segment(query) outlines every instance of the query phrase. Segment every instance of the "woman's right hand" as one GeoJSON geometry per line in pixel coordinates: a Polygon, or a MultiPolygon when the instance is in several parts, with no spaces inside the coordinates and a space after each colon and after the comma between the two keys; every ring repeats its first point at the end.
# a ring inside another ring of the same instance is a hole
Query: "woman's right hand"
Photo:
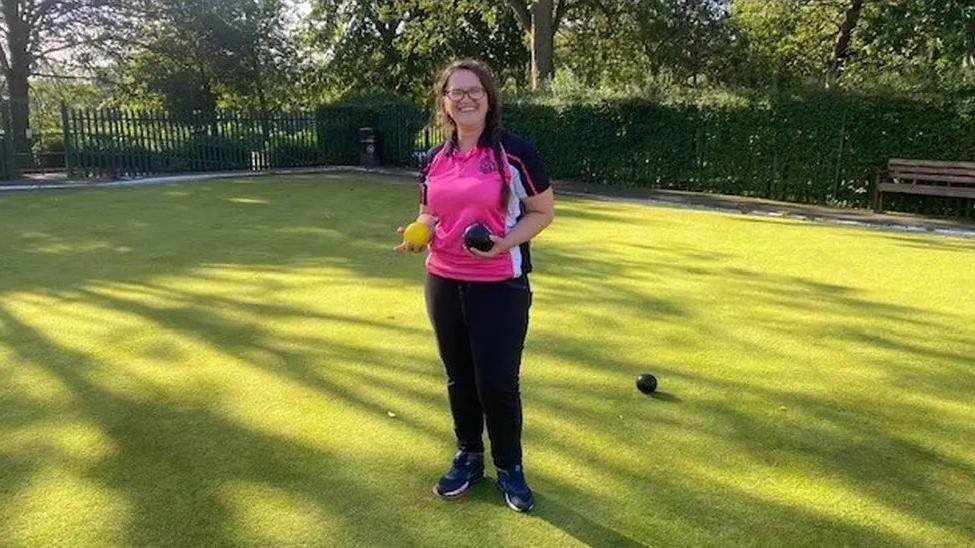
{"type": "MultiPolygon", "coordinates": [[[[426,248],[426,244],[422,246],[416,246],[404,240],[393,248],[395,252],[421,252],[426,248]]],[[[396,229],[396,232],[401,235],[402,235],[406,228],[401,226],[396,229]]]]}
{"type": "MultiPolygon", "coordinates": [[[[410,243],[405,240],[393,248],[395,252],[421,252],[426,249],[429,243],[418,246],[410,243]]],[[[427,225],[431,230],[431,234],[435,227],[437,222],[437,218],[427,213],[422,213],[417,217],[416,221],[427,225]]],[[[405,231],[405,227],[400,226],[395,231],[402,236],[403,232],[405,231]]]]}

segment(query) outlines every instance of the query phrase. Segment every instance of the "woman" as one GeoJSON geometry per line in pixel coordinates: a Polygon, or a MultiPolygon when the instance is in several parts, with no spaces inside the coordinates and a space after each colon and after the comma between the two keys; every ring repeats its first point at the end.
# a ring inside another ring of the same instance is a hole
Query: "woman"
{"type": "Polygon", "coordinates": [[[433,238],[426,247],[403,242],[396,251],[420,251],[429,248],[425,294],[429,314],[448,379],[448,393],[458,448],[449,471],[434,485],[434,493],[444,498],[460,498],[472,484],[484,478],[484,448],[482,437],[485,421],[497,474],[496,483],[509,507],[525,513],[533,508],[533,495],[524,478],[521,447],[522,413],[519,386],[519,370],[532,296],[527,274],[531,269],[529,241],[553,220],[554,199],[547,175],[534,147],[501,128],[499,95],[488,67],[474,60],[459,60],[444,68],[435,89],[437,115],[444,127],[450,130],[450,139],[428,151],[421,171],[419,221],[433,227],[433,238]],[[492,246],[487,251],[465,246],[464,230],[478,222],[490,229],[492,246]]]}

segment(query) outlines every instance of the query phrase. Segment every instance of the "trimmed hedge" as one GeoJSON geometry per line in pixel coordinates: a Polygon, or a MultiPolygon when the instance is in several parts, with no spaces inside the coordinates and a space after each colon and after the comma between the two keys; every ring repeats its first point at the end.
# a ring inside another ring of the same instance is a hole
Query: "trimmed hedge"
{"type": "MultiPolygon", "coordinates": [[[[553,177],[622,185],[742,195],[850,207],[868,207],[876,174],[894,157],[952,161],[975,159],[975,113],[965,105],[886,96],[817,91],[763,99],[741,99],[703,104],[665,103],[636,99],[564,104],[546,104],[517,101],[504,105],[504,124],[536,145],[553,177]]],[[[255,169],[296,165],[354,165],[359,163],[359,128],[372,127],[378,131],[380,158],[385,165],[412,166],[435,132],[427,130],[430,116],[428,108],[390,100],[384,103],[331,104],[318,107],[312,120],[298,116],[266,117],[267,129],[257,125],[256,118],[231,115],[223,122],[232,138],[201,135],[183,137],[184,127],[159,114],[134,121],[149,123],[148,138],[155,138],[155,146],[146,146],[146,129],[124,131],[118,127],[119,112],[75,112],[73,167],[85,175],[208,170],[255,169]]],[[[894,195],[887,202],[889,209],[940,214],[975,214],[971,200],[894,195]]],[[[212,118],[191,119],[189,127],[210,127],[212,118]]]]}
{"type": "Polygon", "coordinates": [[[94,176],[180,172],[228,170],[246,170],[251,168],[250,150],[244,144],[229,138],[203,135],[192,137],[160,151],[155,151],[131,139],[126,139],[111,135],[90,135],[85,145],[76,145],[72,155],[73,168],[78,174],[94,176]]]}
{"type": "Polygon", "coordinates": [[[424,108],[416,105],[394,103],[382,105],[324,105],[318,108],[316,116],[317,138],[325,164],[340,165],[355,165],[359,163],[360,148],[358,130],[364,127],[372,127],[378,131],[380,156],[384,164],[401,166],[410,165],[414,139],[419,131],[429,122],[429,112],[424,108]]]}
{"type": "Polygon", "coordinates": [[[217,171],[246,170],[251,168],[251,151],[245,144],[236,139],[221,136],[205,135],[198,135],[187,140],[165,153],[165,161],[158,171],[178,172],[191,171],[217,171]]]}
{"type": "MultiPolygon", "coordinates": [[[[516,104],[505,106],[505,125],[536,144],[554,178],[589,180],[619,185],[663,188],[757,196],[796,202],[868,207],[876,173],[893,157],[939,160],[971,160],[975,155],[975,126],[951,104],[930,103],[894,98],[823,93],[783,98],[767,103],[694,106],[615,101],[589,105],[545,106],[516,104]]],[[[911,196],[892,199],[891,206],[933,213],[957,212],[959,206],[969,207],[957,200],[911,196]]]]}
{"type": "Polygon", "coordinates": [[[311,131],[304,131],[289,135],[278,135],[267,146],[268,161],[271,167],[289,167],[312,166],[321,164],[319,145],[315,142],[316,137],[311,131]]]}
{"type": "MultiPolygon", "coordinates": [[[[518,102],[504,105],[504,125],[536,144],[553,177],[621,185],[721,193],[848,207],[869,207],[875,176],[894,157],[940,160],[972,160],[975,156],[975,127],[971,114],[950,103],[882,96],[816,91],[770,99],[706,104],[664,104],[647,100],[607,100],[593,103],[556,105],[518,102]]],[[[324,106],[318,110],[319,143],[324,143],[327,164],[358,164],[358,127],[370,126],[379,129],[383,162],[389,165],[409,165],[417,150],[411,145],[429,117],[422,107],[392,103],[384,106],[324,106]]],[[[972,213],[971,201],[914,196],[890,196],[889,209],[942,214],[972,213]]]]}

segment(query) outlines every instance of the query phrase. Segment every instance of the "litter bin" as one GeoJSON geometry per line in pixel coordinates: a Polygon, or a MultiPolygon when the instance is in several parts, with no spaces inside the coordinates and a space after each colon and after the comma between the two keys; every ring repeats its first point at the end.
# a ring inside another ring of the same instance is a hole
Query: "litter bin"
{"type": "Polygon", "coordinates": [[[360,152],[360,164],[364,166],[379,166],[381,162],[379,151],[379,139],[375,128],[369,127],[364,127],[359,129],[360,152]]]}

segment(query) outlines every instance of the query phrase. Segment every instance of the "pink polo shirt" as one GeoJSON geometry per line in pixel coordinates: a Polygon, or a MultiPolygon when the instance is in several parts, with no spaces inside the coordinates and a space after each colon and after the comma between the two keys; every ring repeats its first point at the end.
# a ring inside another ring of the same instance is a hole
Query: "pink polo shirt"
{"type": "Polygon", "coordinates": [[[533,146],[506,131],[502,137],[502,158],[506,171],[504,183],[498,171],[494,154],[490,146],[480,145],[464,153],[439,144],[427,153],[420,186],[421,203],[427,205],[430,214],[438,218],[426,263],[427,269],[432,274],[454,280],[491,282],[517,278],[531,271],[530,250],[527,242],[489,259],[472,257],[465,252],[463,235],[467,227],[476,222],[484,223],[494,235],[506,236],[526,212],[521,200],[549,189],[549,178],[533,146]],[[505,203],[501,203],[503,183],[508,185],[511,190],[505,203]]]}

